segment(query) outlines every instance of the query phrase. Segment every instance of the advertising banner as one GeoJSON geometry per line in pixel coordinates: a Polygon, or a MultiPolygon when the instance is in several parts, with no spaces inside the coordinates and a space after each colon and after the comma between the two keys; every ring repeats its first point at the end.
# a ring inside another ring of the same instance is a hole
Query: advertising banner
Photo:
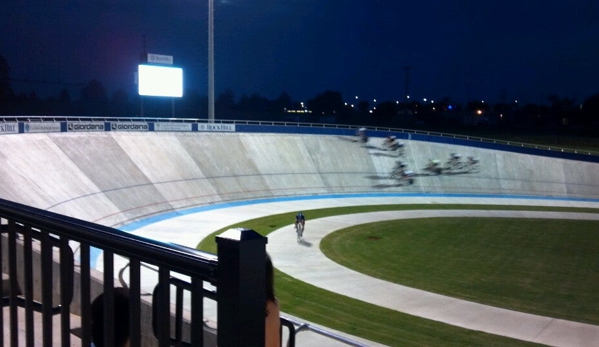
{"type": "Polygon", "coordinates": [[[215,124],[207,123],[209,124],[201,123],[199,124],[198,125],[198,131],[217,132],[235,132],[235,124],[215,124]]]}
{"type": "Polygon", "coordinates": [[[6,123],[0,123],[0,134],[11,134],[18,133],[18,123],[16,122],[8,122],[6,123]]]}
{"type": "Polygon", "coordinates": [[[115,122],[111,123],[111,130],[114,131],[149,131],[149,124],[145,122],[132,122],[114,123],[115,122]]]}
{"type": "Polygon", "coordinates": [[[24,125],[24,132],[27,133],[34,133],[57,132],[61,132],[61,123],[59,122],[51,122],[46,123],[40,122],[26,122],[24,125]]]}
{"type": "Polygon", "coordinates": [[[157,122],[159,123],[154,123],[154,131],[165,131],[169,132],[174,131],[192,131],[192,124],[190,123],[179,123],[161,122],[157,122]]]}
{"type": "Polygon", "coordinates": [[[70,132],[92,132],[105,131],[105,126],[104,122],[68,122],[67,125],[67,131],[70,132]]]}

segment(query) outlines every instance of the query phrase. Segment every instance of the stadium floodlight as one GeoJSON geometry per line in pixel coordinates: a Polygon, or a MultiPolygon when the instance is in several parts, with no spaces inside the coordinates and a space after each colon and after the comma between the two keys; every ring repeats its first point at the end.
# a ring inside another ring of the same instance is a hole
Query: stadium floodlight
{"type": "Polygon", "coordinates": [[[183,97],[183,70],[180,68],[140,64],[138,67],[138,91],[139,95],[146,96],[183,97]]]}

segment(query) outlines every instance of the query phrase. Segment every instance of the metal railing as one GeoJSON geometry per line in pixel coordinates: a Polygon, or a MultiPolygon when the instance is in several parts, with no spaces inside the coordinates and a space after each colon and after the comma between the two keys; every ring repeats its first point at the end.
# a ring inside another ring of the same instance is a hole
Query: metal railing
{"type": "MultiPolygon", "coordinates": [[[[216,119],[212,121],[205,119],[183,118],[162,118],[140,117],[107,117],[63,116],[48,116],[25,115],[21,116],[0,116],[0,119],[4,122],[149,122],[200,123],[245,125],[270,126],[301,127],[333,129],[341,129],[356,130],[364,125],[333,124],[285,121],[236,120],[220,120],[216,119]]],[[[444,138],[464,140],[492,144],[496,144],[524,148],[536,149],[559,152],[599,156],[599,151],[586,150],[557,146],[550,146],[537,144],[480,137],[439,132],[410,129],[384,127],[378,126],[368,126],[366,130],[377,132],[386,133],[409,134],[432,136],[444,138]]]]}
{"type": "MultiPolygon", "coordinates": [[[[204,330],[192,327],[203,327],[203,299],[215,297],[204,290],[203,283],[208,282],[217,287],[216,299],[219,307],[217,331],[218,346],[224,346],[259,345],[264,343],[264,304],[265,300],[264,281],[247,281],[248,278],[265,279],[265,249],[266,239],[252,230],[232,229],[217,238],[219,259],[214,255],[183,247],[146,239],[110,228],[12,202],[0,199],[1,244],[0,251],[3,272],[8,274],[10,283],[8,293],[3,299],[3,306],[8,306],[9,312],[7,322],[0,314],[0,324],[10,327],[10,343],[5,342],[4,331],[0,332],[0,345],[20,346],[23,338],[27,347],[35,344],[34,332],[42,335],[43,346],[52,346],[55,339],[63,346],[70,346],[71,330],[80,329],[81,346],[89,346],[91,342],[91,296],[104,292],[106,303],[114,299],[114,256],[118,255],[129,259],[130,321],[130,345],[134,347],[155,345],[162,346],[179,345],[204,346],[204,330]],[[179,317],[179,311],[172,313],[170,302],[170,284],[174,281],[171,275],[180,274],[192,279],[184,288],[191,293],[189,332],[184,339],[179,325],[171,332],[172,316],[179,317]],[[152,306],[146,308],[142,302],[140,288],[140,268],[142,262],[157,267],[159,279],[152,306]],[[91,276],[90,250],[93,246],[103,251],[103,273],[101,279],[91,276]],[[80,273],[74,271],[71,244],[75,242],[80,244],[80,273]],[[156,335],[150,334],[151,328],[142,325],[142,318],[151,315],[154,320],[156,335]],[[60,336],[52,336],[54,314],[60,314],[60,336]],[[70,313],[81,315],[81,327],[71,326],[70,313]],[[35,327],[33,318],[37,311],[42,314],[42,327],[35,327]],[[25,327],[19,327],[20,315],[25,315],[25,327]],[[24,313],[17,309],[24,308],[24,313]]],[[[104,334],[106,345],[113,345],[114,338],[113,323],[116,312],[111,305],[105,305],[104,334]]]]}

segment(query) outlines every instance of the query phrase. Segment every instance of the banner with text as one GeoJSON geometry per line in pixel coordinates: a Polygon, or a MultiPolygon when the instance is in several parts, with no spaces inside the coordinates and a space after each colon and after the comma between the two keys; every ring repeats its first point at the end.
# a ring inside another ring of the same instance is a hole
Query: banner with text
{"type": "Polygon", "coordinates": [[[235,132],[235,124],[215,124],[207,123],[209,124],[201,123],[199,124],[198,125],[198,131],[217,132],[235,132]]]}
{"type": "Polygon", "coordinates": [[[149,124],[145,122],[124,122],[122,123],[111,123],[111,130],[114,131],[149,131],[149,124]]]}
{"type": "Polygon", "coordinates": [[[61,132],[61,123],[59,122],[46,123],[40,122],[27,122],[25,123],[24,124],[24,132],[27,133],[35,133],[56,132],[61,132]]]}
{"type": "Polygon", "coordinates": [[[190,123],[175,123],[161,122],[157,122],[159,123],[154,123],[154,131],[164,131],[168,132],[177,131],[192,131],[192,124],[190,123]]]}
{"type": "Polygon", "coordinates": [[[92,132],[105,131],[105,126],[104,122],[68,122],[67,125],[67,131],[70,132],[92,132]]]}
{"type": "Polygon", "coordinates": [[[13,134],[18,133],[19,129],[18,127],[18,123],[14,122],[8,122],[6,123],[0,123],[0,134],[13,134]]]}

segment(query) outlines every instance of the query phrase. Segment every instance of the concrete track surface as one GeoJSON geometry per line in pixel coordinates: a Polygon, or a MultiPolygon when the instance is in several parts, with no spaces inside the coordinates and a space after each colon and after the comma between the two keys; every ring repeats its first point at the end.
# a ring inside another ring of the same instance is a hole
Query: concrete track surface
{"type": "MultiPolygon", "coordinates": [[[[599,197],[599,164],[496,151],[470,147],[407,140],[405,155],[401,158],[415,174],[415,184],[403,187],[388,176],[398,158],[392,153],[380,149],[381,139],[373,138],[366,146],[355,143],[352,138],[336,136],[236,133],[146,133],[107,132],[99,133],[21,134],[0,136],[0,197],[55,212],[110,226],[134,226],[139,220],[145,227],[134,231],[152,237],[155,227],[167,223],[177,234],[177,243],[194,247],[203,236],[217,229],[215,225],[227,225],[257,214],[246,206],[221,210],[198,220],[194,209],[219,204],[262,199],[266,202],[280,198],[299,196],[328,196],[332,207],[354,202],[350,199],[333,199],[335,194],[357,194],[390,195],[391,199],[381,203],[418,203],[418,198],[433,203],[445,199],[440,195],[453,193],[487,195],[487,199],[478,199],[473,203],[512,204],[511,200],[495,197],[515,195],[522,196],[523,204],[574,205],[594,205],[599,197]],[[423,169],[431,157],[445,162],[452,152],[480,158],[480,170],[429,176],[423,169]]],[[[267,203],[253,207],[269,213],[277,210],[267,203]]],[[[296,201],[286,210],[309,209],[296,201]]],[[[365,204],[361,199],[356,199],[355,204],[365,204]]]]}
{"type": "Polygon", "coordinates": [[[16,134],[0,136],[0,197],[40,208],[109,226],[119,226],[152,216],[215,203],[286,196],[361,193],[458,193],[547,196],[570,198],[599,198],[599,164],[488,150],[478,148],[407,140],[405,154],[401,159],[415,175],[415,183],[409,186],[398,186],[398,181],[388,178],[397,158],[392,152],[380,150],[382,139],[372,138],[366,146],[355,143],[352,138],[339,136],[254,133],[149,133],[104,132],[99,133],[16,134]],[[474,156],[480,159],[480,170],[476,172],[458,171],[440,175],[428,175],[423,169],[431,158],[437,158],[444,163],[454,151],[463,157],[474,156]]]}

